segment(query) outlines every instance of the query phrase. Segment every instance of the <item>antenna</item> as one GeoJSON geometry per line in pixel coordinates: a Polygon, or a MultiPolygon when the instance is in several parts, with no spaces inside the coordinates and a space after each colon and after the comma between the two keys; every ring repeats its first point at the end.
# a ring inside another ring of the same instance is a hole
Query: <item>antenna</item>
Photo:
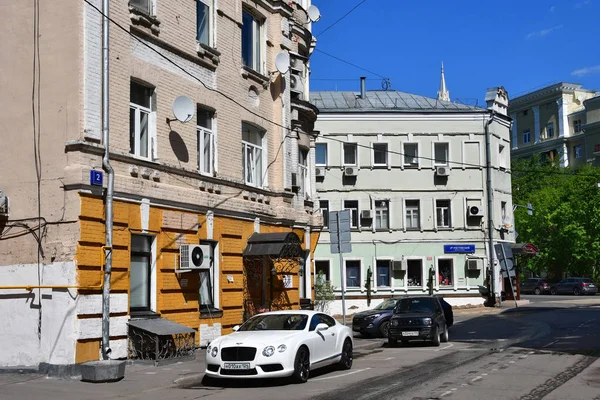
{"type": "Polygon", "coordinates": [[[320,20],[321,19],[321,15],[319,10],[316,6],[312,5],[308,7],[307,14],[311,22],[316,22],[320,20]]]}
{"type": "Polygon", "coordinates": [[[193,103],[191,99],[186,96],[178,96],[173,102],[172,109],[175,119],[172,119],[167,118],[167,123],[170,123],[172,121],[177,120],[183,123],[189,122],[194,116],[195,112],[193,103]]]}
{"type": "MultiPolygon", "coordinates": [[[[288,52],[286,51],[282,51],[278,52],[275,58],[275,64],[276,68],[279,73],[283,74],[287,73],[290,68],[290,57],[288,52]]],[[[275,71],[274,71],[270,73],[275,73],[275,71]]]]}

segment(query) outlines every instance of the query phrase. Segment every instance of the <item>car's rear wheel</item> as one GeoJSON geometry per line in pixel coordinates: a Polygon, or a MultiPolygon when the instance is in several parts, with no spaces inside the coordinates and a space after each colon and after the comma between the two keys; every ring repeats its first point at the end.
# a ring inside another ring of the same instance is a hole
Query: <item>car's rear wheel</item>
{"type": "Polygon", "coordinates": [[[379,328],[379,332],[382,338],[388,337],[389,321],[385,321],[383,322],[382,322],[379,328]]]}
{"type": "Polygon", "coordinates": [[[577,287],[573,289],[573,295],[578,296],[580,293],[579,287],[578,289],[577,287]]]}
{"type": "Polygon", "coordinates": [[[297,383],[305,383],[308,379],[310,368],[310,364],[309,353],[306,347],[301,347],[298,351],[295,358],[294,367],[294,372],[291,378],[297,383]]]}
{"type": "Polygon", "coordinates": [[[445,343],[449,341],[449,336],[448,327],[446,326],[445,325],[444,330],[441,336],[441,342],[443,342],[445,343]]]}
{"type": "Polygon", "coordinates": [[[540,295],[541,293],[541,289],[538,287],[537,286],[534,290],[534,294],[536,295],[540,295]]]}
{"type": "Polygon", "coordinates": [[[440,342],[440,337],[439,328],[436,328],[436,329],[433,336],[432,343],[435,346],[440,346],[441,340],[440,342]]]}
{"type": "Polygon", "coordinates": [[[350,339],[346,339],[343,346],[341,358],[337,368],[345,370],[351,369],[353,362],[353,350],[352,343],[350,339]]]}
{"type": "Polygon", "coordinates": [[[397,339],[390,337],[388,337],[388,343],[389,347],[396,347],[398,343],[397,339]]]}
{"type": "Polygon", "coordinates": [[[556,295],[557,293],[557,289],[555,288],[551,288],[550,292],[552,295],[556,295]]]}

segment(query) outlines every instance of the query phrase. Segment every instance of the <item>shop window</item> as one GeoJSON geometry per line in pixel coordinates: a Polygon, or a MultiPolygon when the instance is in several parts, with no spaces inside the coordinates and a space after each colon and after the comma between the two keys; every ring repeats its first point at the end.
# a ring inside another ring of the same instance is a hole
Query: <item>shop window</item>
{"type": "Polygon", "coordinates": [[[438,277],[440,286],[450,286],[454,284],[453,267],[453,259],[438,259],[438,269],[439,275],[438,277]]]}
{"type": "Polygon", "coordinates": [[[422,282],[423,276],[422,260],[412,260],[408,259],[407,262],[407,286],[411,287],[415,287],[422,286],[422,282]]]}

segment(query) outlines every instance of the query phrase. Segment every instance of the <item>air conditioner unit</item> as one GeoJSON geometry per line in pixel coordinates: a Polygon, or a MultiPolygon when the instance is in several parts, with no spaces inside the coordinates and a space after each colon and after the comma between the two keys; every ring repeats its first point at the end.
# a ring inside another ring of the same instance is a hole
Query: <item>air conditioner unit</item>
{"type": "Polygon", "coordinates": [[[349,176],[357,176],[358,172],[358,168],[354,167],[345,167],[344,170],[344,175],[349,176]]]}
{"type": "Polygon", "coordinates": [[[301,59],[297,57],[291,57],[290,60],[290,64],[291,68],[298,71],[302,71],[304,67],[304,61],[301,59]]]}
{"type": "Polygon", "coordinates": [[[9,199],[0,189],[0,216],[8,216],[9,214],[9,199]]]}
{"type": "Polygon", "coordinates": [[[402,259],[400,260],[393,260],[392,265],[392,269],[395,270],[406,271],[407,269],[407,261],[406,259],[402,259]]]}
{"type": "Polygon", "coordinates": [[[207,244],[195,245],[185,244],[180,246],[180,270],[184,270],[199,269],[199,270],[210,269],[212,257],[212,246],[207,244]]]}
{"type": "Polygon", "coordinates": [[[372,211],[373,210],[367,209],[361,211],[361,219],[371,219],[373,218],[372,211]]]}
{"type": "Polygon", "coordinates": [[[316,168],[315,169],[315,175],[318,177],[324,177],[326,172],[324,167],[318,167],[316,168]]]}
{"type": "Polygon", "coordinates": [[[467,260],[467,269],[470,271],[477,270],[481,270],[481,260],[479,259],[473,259],[473,258],[467,260]]]}
{"type": "Polygon", "coordinates": [[[436,167],[436,175],[439,176],[449,176],[449,168],[445,166],[440,166],[442,167],[436,167]]]}
{"type": "Polygon", "coordinates": [[[468,216],[473,217],[483,217],[484,213],[482,207],[480,206],[474,205],[468,207],[468,216]]]}
{"type": "Polygon", "coordinates": [[[302,93],[304,92],[304,86],[302,78],[296,75],[292,74],[290,77],[290,85],[291,89],[293,92],[302,93]]]}

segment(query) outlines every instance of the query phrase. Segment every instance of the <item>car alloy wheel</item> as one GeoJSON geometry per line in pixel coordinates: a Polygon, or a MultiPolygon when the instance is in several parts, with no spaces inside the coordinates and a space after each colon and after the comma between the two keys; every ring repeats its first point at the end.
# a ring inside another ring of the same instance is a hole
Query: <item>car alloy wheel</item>
{"type": "Polygon", "coordinates": [[[556,288],[552,288],[550,292],[552,295],[556,295],[557,294],[557,290],[556,288]]]}
{"type": "Polygon", "coordinates": [[[388,337],[389,323],[389,321],[385,321],[383,322],[382,322],[379,328],[379,330],[381,337],[385,338],[388,337]]]}
{"type": "Polygon", "coordinates": [[[352,343],[350,339],[346,339],[343,346],[341,358],[339,364],[339,368],[345,370],[351,369],[353,362],[353,352],[352,343]]]}
{"type": "Polygon", "coordinates": [[[449,335],[448,328],[446,325],[444,328],[444,331],[441,336],[441,342],[443,342],[445,343],[449,341],[449,335]]]}
{"type": "Polygon", "coordinates": [[[540,295],[541,293],[541,292],[540,288],[535,288],[534,293],[536,295],[540,295]]]}
{"type": "Polygon", "coordinates": [[[579,288],[574,288],[573,291],[573,295],[577,296],[581,293],[580,292],[579,288]]]}
{"type": "Polygon", "coordinates": [[[309,352],[305,347],[301,347],[298,351],[295,358],[294,367],[293,379],[298,383],[305,383],[308,379],[310,368],[309,352]]]}
{"type": "Polygon", "coordinates": [[[432,342],[434,346],[440,346],[441,340],[440,342],[440,337],[439,328],[436,328],[435,332],[434,333],[432,342]]]}

